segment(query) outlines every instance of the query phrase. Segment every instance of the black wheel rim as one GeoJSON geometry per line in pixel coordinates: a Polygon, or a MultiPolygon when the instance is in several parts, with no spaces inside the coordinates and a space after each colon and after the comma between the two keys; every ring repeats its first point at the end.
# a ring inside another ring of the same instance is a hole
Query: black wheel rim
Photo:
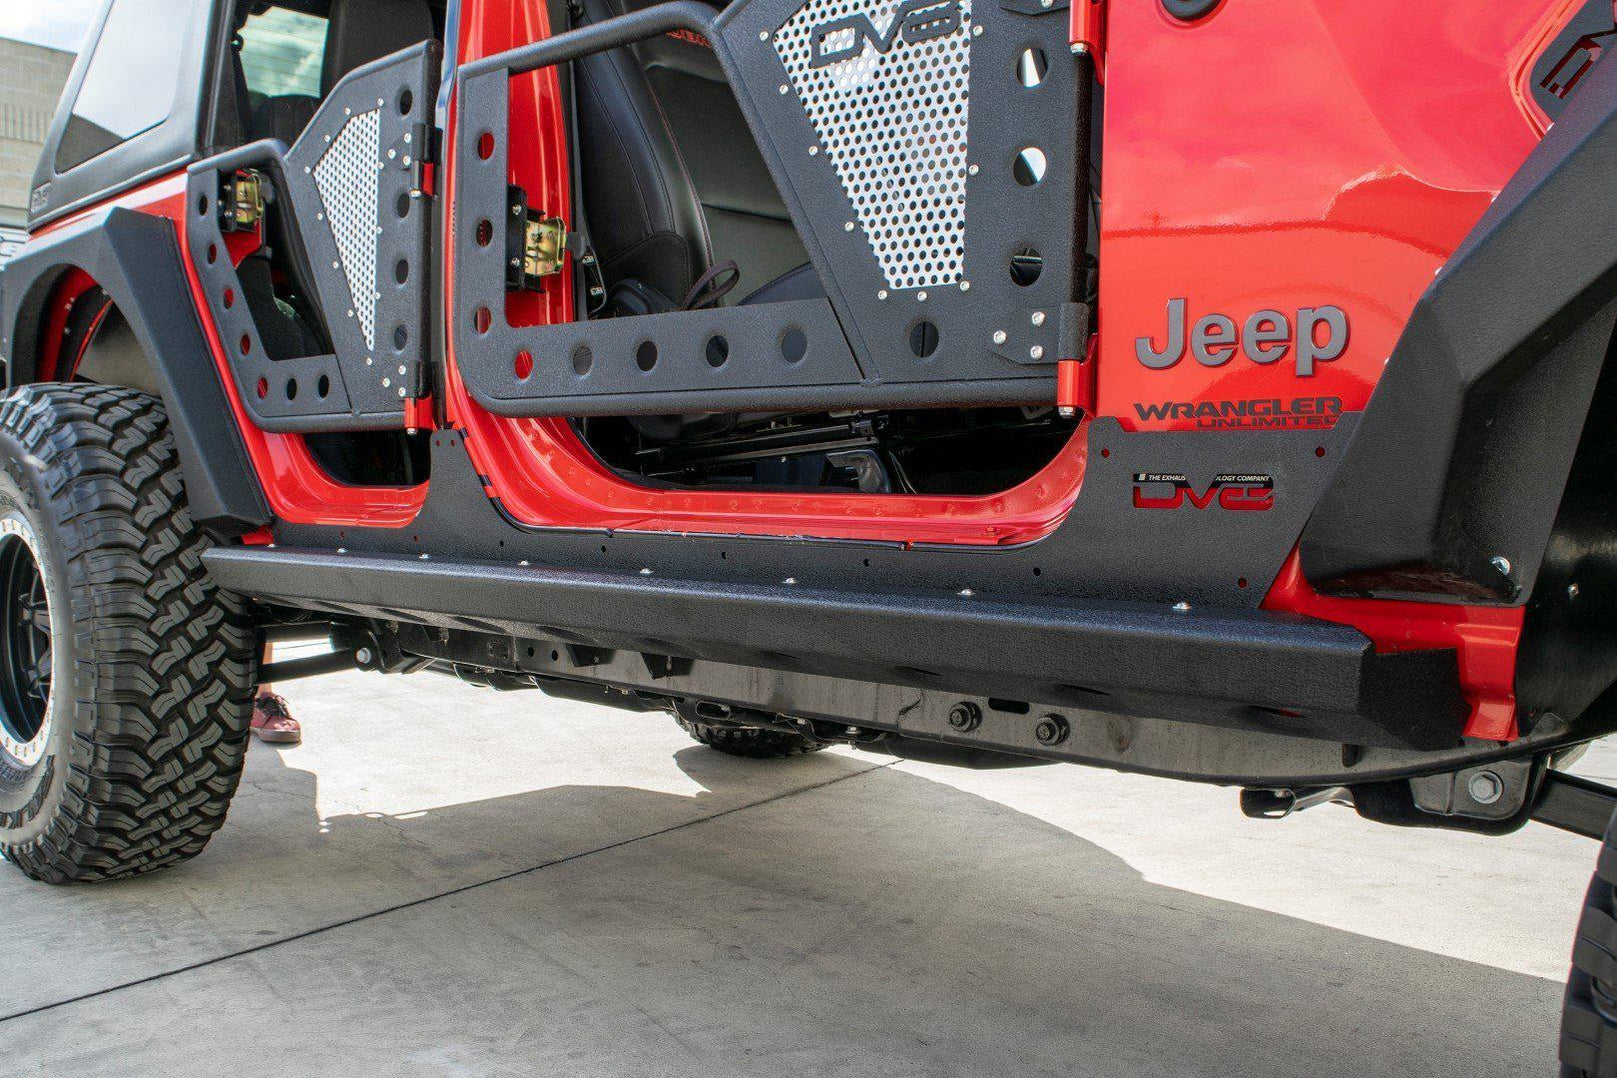
{"type": "Polygon", "coordinates": [[[0,521],[0,734],[0,745],[27,764],[36,761],[49,717],[52,667],[51,619],[44,579],[34,552],[16,521],[0,521]]]}

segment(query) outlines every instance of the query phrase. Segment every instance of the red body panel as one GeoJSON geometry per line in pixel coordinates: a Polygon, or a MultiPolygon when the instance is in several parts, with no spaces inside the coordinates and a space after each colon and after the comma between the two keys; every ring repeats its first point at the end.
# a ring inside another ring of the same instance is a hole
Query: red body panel
{"type": "Polygon", "coordinates": [[[1186,28],[1153,3],[1110,3],[1104,133],[1098,409],[1137,429],[1193,429],[1211,419],[1142,420],[1139,405],[1335,397],[1346,411],[1363,409],[1417,298],[1537,142],[1541,127],[1525,109],[1520,77],[1535,41],[1564,22],[1565,0],[1488,6],[1372,0],[1225,3],[1212,16],[1186,28]],[[1168,369],[1149,369],[1136,359],[1137,338],[1163,339],[1167,300],[1186,298],[1191,320],[1216,311],[1237,324],[1264,308],[1285,313],[1332,303],[1347,313],[1346,351],[1306,377],[1289,361],[1255,364],[1237,349],[1216,367],[1186,356],[1168,369]]]}

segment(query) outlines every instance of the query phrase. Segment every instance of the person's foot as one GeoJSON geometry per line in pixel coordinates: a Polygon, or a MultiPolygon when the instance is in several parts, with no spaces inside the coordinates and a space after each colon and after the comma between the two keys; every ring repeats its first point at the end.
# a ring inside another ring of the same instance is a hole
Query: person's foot
{"type": "Polygon", "coordinates": [[[285,699],[277,694],[260,692],[254,700],[251,728],[252,734],[262,742],[276,744],[297,744],[301,742],[301,725],[290,715],[285,699]]]}

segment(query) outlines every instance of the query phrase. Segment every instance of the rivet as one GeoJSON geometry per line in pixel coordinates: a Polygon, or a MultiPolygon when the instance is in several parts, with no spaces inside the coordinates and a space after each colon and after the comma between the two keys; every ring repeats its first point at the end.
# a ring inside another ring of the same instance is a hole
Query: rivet
{"type": "Polygon", "coordinates": [[[807,153],[811,156],[817,156],[819,149],[817,146],[810,146],[807,153]]]}
{"type": "Polygon", "coordinates": [[[1498,571],[1502,574],[1508,576],[1512,570],[1511,562],[1505,556],[1495,555],[1490,560],[1490,564],[1498,571]]]}
{"type": "Polygon", "coordinates": [[[1036,361],[1042,359],[1044,354],[1044,348],[1040,345],[1035,345],[1030,348],[1029,352],[1030,358],[1036,361]]]}
{"type": "Polygon", "coordinates": [[[992,335],[993,344],[1002,345],[1007,341],[1007,335],[1005,331],[1001,330],[995,330],[992,335]]]}
{"type": "Polygon", "coordinates": [[[1174,604],[1172,609],[1177,612],[1187,612],[1191,610],[1191,605],[1185,601],[1181,601],[1174,604]]]}
{"type": "Polygon", "coordinates": [[[958,594],[962,597],[972,597],[974,594],[974,590],[968,587],[961,590],[958,594]]]}
{"type": "Polygon", "coordinates": [[[980,25],[972,27],[972,33],[973,37],[982,35],[983,30],[980,25]]]}
{"type": "Polygon", "coordinates": [[[1038,327],[1044,324],[1046,317],[1045,312],[1041,311],[1034,311],[1031,316],[1031,322],[1033,326],[1038,327]]]}
{"type": "Polygon", "coordinates": [[[651,575],[653,571],[650,567],[644,567],[639,570],[640,575],[651,575]]]}
{"type": "Polygon", "coordinates": [[[402,165],[407,167],[411,165],[411,159],[407,154],[402,159],[402,165]]]}
{"type": "Polygon", "coordinates": [[[1580,592],[1580,586],[1575,582],[1568,584],[1566,589],[1566,593],[1569,599],[1576,599],[1580,592]]]}
{"type": "Polygon", "coordinates": [[[976,176],[979,171],[979,166],[977,165],[973,164],[968,167],[968,175],[976,176]]]}
{"type": "Polygon", "coordinates": [[[347,554],[347,548],[343,547],[338,547],[336,553],[341,554],[347,554]]]}
{"type": "Polygon", "coordinates": [[[788,585],[796,585],[798,580],[794,577],[788,577],[783,580],[783,584],[788,585]]]}
{"type": "Polygon", "coordinates": [[[521,560],[518,564],[522,567],[527,567],[531,564],[529,560],[521,560]]]}
{"type": "Polygon", "coordinates": [[[919,302],[925,302],[928,297],[928,293],[924,290],[917,293],[917,298],[919,302]]]}
{"type": "Polygon", "coordinates": [[[419,560],[430,560],[430,556],[426,553],[419,554],[419,560]]]}
{"type": "Polygon", "coordinates": [[[846,232],[850,232],[854,231],[855,227],[855,223],[851,221],[845,222],[844,229],[846,232]]]}
{"type": "Polygon", "coordinates": [[[770,36],[769,32],[766,30],[759,31],[759,39],[762,41],[768,41],[770,36]]]}
{"type": "Polygon", "coordinates": [[[963,293],[970,290],[971,286],[970,282],[964,280],[960,282],[959,288],[963,293]]]}
{"type": "Polygon", "coordinates": [[[397,150],[390,148],[387,153],[389,159],[395,159],[397,156],[397,150]]]}
{"type": "Polygon", "coordinates": [[[781,95],[785,95],[789,91],[789,87],[785,84],[781,84],[778,89],[778,91],[781,95]]]}
{"type": "Polygon", "coordinates": [[[384,388],[391,388],[391,378],[383,377],[382,384],[384,388]]]}
{"type": "Polygon", "coordinates": [[[877,296],[878,299],[884,301],[888,298],[888,291],[884,289],[878,291],[877,296]]]}

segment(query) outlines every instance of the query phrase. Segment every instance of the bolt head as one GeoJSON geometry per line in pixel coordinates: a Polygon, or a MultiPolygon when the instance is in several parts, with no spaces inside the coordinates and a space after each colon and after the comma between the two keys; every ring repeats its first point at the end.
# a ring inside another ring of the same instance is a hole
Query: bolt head
{"type": "Polygon", "coordinates": [[[1051,714],[1043,717],[1037,724],[1034,731],[1035,737],[1041,745],[1050,746],[1055,746],[1066,740],[1070,733],[1070,727],[1066,719],[1062,716],[1051,714]]]}
{"type": "Polygon", "coordinates": [[[997,345],[1003,345],[1007,339],[1007,334],[1002,330],[995,330],[992,336],[993,343],[997,345]]]}
{"type": "Polygon", "coordinates": [[[1491,565],[1502,574],[1507,576],[1510,574],[1512,566],[1508,558],[1500,555],[1495,555],[1490,560],[1491,565]]]}
{"type": "Polygon", "coordinates": [[[1031,347],[1029,352],[1030,358],[1036,361],[1042,359],[1044,355],[1044,348],[1038,344],[1031,347]]]}
{"type": "Polygon", "coordinates": [[[367,665],[371,663],[373,659],[373,655],[369,648],[361,647],[354,654],[355,661],[360,665],[367,665]]]}
{"type": "Polygon", "coordinates": [[[977,728],[981,722],[981,709],[976,703],[969,701],[959,701],[951,709],[948,716],[948,722],[951,728],[963,732],[968,732],[977,728]]]}
{"type": "Polygon", "coordinates": [[[1031,316],[1031,324],[1036,327],[1043,325],[1046,319],[1046,314],[1042,311],[1034,311],[1031,316]]]}
{"type": "Polygon", "coordinates": [[[1576,599],[1580,592],[1580,586],[1575,582],[1568,584],[1566,591],[1568,599],[1576,599]]]}
{"type": "Polygon", "coordinates": [[[1480,804],[1489,805],[1497,803],[1504,795],[1504,782],[1495,772],[1484,770],[1472,774],[1467,782],[1467,790],[1473,800],[1480,804]]]}

